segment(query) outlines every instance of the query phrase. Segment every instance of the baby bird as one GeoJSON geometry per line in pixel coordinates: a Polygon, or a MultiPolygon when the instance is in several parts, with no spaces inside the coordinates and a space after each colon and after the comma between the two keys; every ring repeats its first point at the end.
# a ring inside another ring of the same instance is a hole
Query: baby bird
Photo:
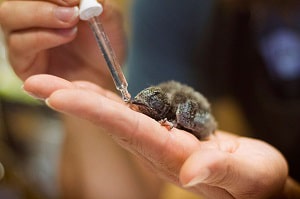
{"type": "Polygon", "coordinates": [[[169,81],[157,85],[149,87],[141,91],[131,102],[130,106],[132,109],[142,113],[158,121],[163,125],[171,128],[174,127],[185,130],[191,133],[201,140],[205,139],[214,132],[217,126],[216,122],[211,113],[210,105],[204,96],[190,87],[175,81],[169,81]]]}

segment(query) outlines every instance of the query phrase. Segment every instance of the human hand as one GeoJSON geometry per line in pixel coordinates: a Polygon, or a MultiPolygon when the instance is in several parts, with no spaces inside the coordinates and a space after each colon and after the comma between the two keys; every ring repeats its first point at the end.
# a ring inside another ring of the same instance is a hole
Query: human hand
{"type": "MultiPolygon", "coordinates": [[[[5,37],[7,45],[8,55],[11,65],[19,77],[24,80],[30,76],[36,74],[47,73],[62,77],[69,80],[74,80],[83,79],[91,81],[106,87],[113,87],[113,83],[103,58],[100,53],[93,35],[86,21],[79,21],[77,4],[78,6],[80,0],[73,0],[25,1],[12,0],[2,2],[0,9],[0,21],[5,37]]],[[[109,37],[119,59],[121,63],[124,58],[124,34],[122,26],[121,14],[109,0],[105,1],[101,0],[104,7],[104,13],[100,16],[104,27],[109,37]]]]}
{"type": "Polygon", "coordinates": [[[37,97],[45,99],[48,105],[57,111],[76,116],[90,121],[107,130],[117,143],[137,156],[159,176],[164,179],[209,198],[267,198],[276,194],[281,191],[287,178],[287,163],[281,154],[271,146],[264,142],[258,140],[242,137],[219,131],[209,141],[200,141],[191,134],[175,128],[170,131],[151,118],[128,108],[117,95],[88,82],[71,82],[55,77],[47,75],[38,75],[31,77],[25,81],[24,88],[27,92],[37,97]]]}

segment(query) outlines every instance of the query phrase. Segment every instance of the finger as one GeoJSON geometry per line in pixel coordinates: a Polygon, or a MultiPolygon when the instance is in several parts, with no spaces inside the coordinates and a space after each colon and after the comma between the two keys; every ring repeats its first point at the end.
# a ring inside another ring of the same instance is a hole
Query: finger
{"type": "MultiPolygon", "coordinates": [[[[79,4],[80,2],[80,0],[45,0],[45,2],[51,2],[58,5],[67,6],[74,6],[79,4]]],[[[14,0],[6,0],[9,1],[16,1],[14,0]]],[[[34,1],[41,1],[39,0],[31,0],[34,1]]],[[[21,1],[23,0],[18,0],[21,1]]],[[[102,0],[98,0],[100,1],[102,0]]]]}
{"type": "Polygon", "coordinates": [[[65,89],[61,90],[58,90],[51,94],[47,100],[47,104],[53,109],[64,113],[73,115],[90,121],[107,130],[116,141],[125,148],[137,155],[146,161],[163,176],[174,183],[178,183],[178,175],[180,167],[184,161],[195,148],[199,146],[199,141],[192,135],[186,132],[177,129],[173,129],[170,131],[163,127],[156,121],[142,114],[133,111],[123,104],[111,100],[96,93],[80,89],[65,89]]]}
{"type": "MultiPolygon", "coordinates": [[[[46,0],[48,1],[59,5],[68,6],[72,6],[80,4],[80,0],[46,0]]],[[[105,0],[96,0],[103,5],[105,2],[105,0]]]]}
{"type": "Polygon", "coordinates": [[[102,88],[95,84],[87,81],[73,81],[73,84],[77,87],[83,89],[90,90],[105,96],[106,97],[115,101],[122,102],[121,98],[115,93],[112,92],[102,88]]]}
{"type": "Polygon", "coordinates": [[[205,193],[209,195],[209,198],[215,198],[215,193],[212,192],[212,187],[217,188],[218,193],[224,196],[220,198],[268,198],[269,194],[274,193],[275,190],[280,190],[282,186],[282,181],[286,176],[285,169],[286,165],[279,154],[270,146],[260,141],[246,138],[236,138],[235,142],[238,146],[229,147],[236,150],[223,151],[223,150],[208,148],[195,151],[187,160],[183,165],[180,172],[180,180],[184,187],[195,189],[203,193],[203,188],[209,186],[205,193]],[[261,191],[265,189],[269,191],[261,191]]]}
{"type": "MultiPolygon", "coordinates": [[[[157,128],[156,123],[149,118],[143,118],[143,116],[138,113],[133,111],[123,104],[115,102],[93,92],[91,92],[81,89],[60,89],[52,93],[47,100],[47,104],[52,108],[58,111],[65,113],[74,115],[91,121],[107,129],[111,132],[115,133],[119,136],[125,138],[127,143],[132,143],[132,141],[129,141],[137,131],[143,132],[145,131],[149,131],[149,128],[157,128]],[[143,127],[138,126],[140,123],[139,118],[142,117],[145,121],[143,127]],[[143,128],[143,131],[139,128],[143,128]]],[[[160,141],[163,136],[160,134],[154,137],[156,141],[160,141]]],[[[160,132],[164,129],[158,129],[154,132],[160,132]]],[[[140,133],[138,136],[142,136],[140,133]]],[[[148,134],[143,136],[149,136],[148,134]]]]}
{"type": "Polygon", "coordinates": [[[17,74],[23,74],[31,72],[31,74],[43,73],[45,71],[46,63],[41,62],[40,60],[47,61],[41,51],[51,48],[67,43],[73,40],[77,33],[77,27],[72,27],[74,28],[66,29],[53,30],[47,29],[31,30],[19,32],[12,33],[7,40],[7,46],[9,59],[11,64],[16,71],[17,74]],[[29,71],[29,67],[32,70],[37,70],[35,71],[29,71]],[[38,65],[38,67],[31,67],[34,65],[38,65]],[[40,56],[36,55],[41,52],[40,56]],[[41,60],[39,58],[43,58],[41,60]]]}
{"type": "Polygon", "coordinates": [[[54,28],[69,28],[75,25],[79,21],[78,14],[78,7],[63,7],[52,3],[40,1],[6,1],[1,4],[0,11],[0,21],[2,26],[5,30],[7,32],[37,27],[54,28]],[[12,12],[14,14],[12,17],[12,12]]]}
{"type": "Polygon", "coordinates": [[[89,120],[106,129],[111,134],[113,138],[125,148],[137,155],[169,180],[178,184],[178,175],[179,169],[184,161],[195,148],[198,147],[200,142],[191,134],[174,128],[170,131],[163,127],[156,121],[140,113],[135,112],[130,109],[124,104],[110,100],[107,96],[111,96],[110,92],[98,88],[93,84],[81,81],[72,83],[60,78],[48,75],[36,75],[27,79],[24,84],[24,89],[34,95],[44,98],[48,97],[47,103],[55,110],[89,120]]]}
{"type": "Polygon", "coordinates": [[[65,6],[74,6],[79,4],[80,0],[46,0],[49,2],[56,3],[54,4],[65,6]]]}
{"type": "MultiPolygon", "coordinates": [[[[152,119],[140,113],[134,111],[128,108],[125,104],[116,102],[109,99],[97,93],[72,87],[72,89],[63,89],[57,90],[50,95],[48,99],[49,105],[56,110],[74,115],[81,116],[81,113],[84,113],[86,119],[90,120],[96,123],[107,126],[110,130],[117,131],[124,131],[131,134],[135,131],[142,132],[153,132],[154,135],[140,134],[136,136],[142,136],[151,137],[156,141],[163,140],[169,137],[170,133],[166,128],[162,127],[159,123],[152,119]],[[138,123],[141,117],[141,127],[138,123]]],[[[180,133],[174,129],[173,136],[178,136],[177,133],[180,133]]]]}
{"type": "Polygon", "coordinates": [[[44,99],[48,98],[51,94],[53,92],[59,89],[75,88],[74,87],[74,85],[70,82],[64,79],[50,75],[44,74],[40,74],[42,75],[35,75],[30,77],[24,81],[23,88],[25,92],[34,97],[40,99],[44,99]]]}
{"type": "Polygon", "coordinates": [[[230,170],[233,169],[231,164],[233,160],[232,160],[230,155],[228,153],[221,151],[217,149],[211,149],[207,148],[205,149],[201,149],[191,155],[184,164],[182,168],[181,167],[180,179],[184,187],[193,187],[203,183],[220,187],[222,183],[223,184],[230,183],[235,175],[231,175],[230,170]]]}
{"type": "Polygon", "coordinates": [[[73,39],[76,35],[77,31],[77,27],[76,26],[66,29],[32,29],[25,31],[15,32],[11,34],[7,40],[7,44],[9,52],[14,54],[18,57],[22,55],[26,55],[36,53],[42,50],[55,47],[62,44],[66,43],[73,39]]]}
{"type": "Polygon", "coordinates": [[[45,99],[49,97],[54,91],[61,89],[72,89],[76,88],[80,89],[87,90],[100,94],[110,99],[117,101],[122,101],[115,93],[108,91],[90,82],[84,81],[77,81],[71,82],[61,78],[55,76],[44,74],[40,74],[42,75],[35,75],[28,78],[24,83],[23,88],[25,92],[34,97],[40,99],[45,99]]]}
{"type": "Polygon", "coordinates": [[[232,155],[238,150],[239,144],[239,137],[221,131],[217,131],[210,141],[202,145],[202,147],[191,155],[183,165],[182,169],[181,167],[180,179],[182,183],[185,187],[192,187],[197,185],[203,183],[214,186],[221,187],[226,187],[226,185],[230,185],[234,179],[241,171],[237,170],[236,166],[238,159],[234,158],[236,156],[232,155]]]}

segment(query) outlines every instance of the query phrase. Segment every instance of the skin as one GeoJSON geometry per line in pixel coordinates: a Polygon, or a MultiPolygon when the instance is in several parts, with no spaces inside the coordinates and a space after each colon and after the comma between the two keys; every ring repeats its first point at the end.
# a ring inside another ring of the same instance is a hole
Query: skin
{"type": "MultiPolygon", "coordinates": [[[[79,5],[79,0],[51,0],[47,1],[3,1],[0,5],[0,22],[5,38],[9,61],[16,74],[23,80],[34,74],[43,73],[48,73],[71,80],[85,79],[112,90],[114,86],[107,69],[104,65],[104,59],[99,54],[99,49],[87,23],[83,21],[79,21],[78,12],[74,13],[74,6],[79,5]],[[66,9],[61,17],[57,18],[57,9],[66,9]]],[[[120,198],[124,199],[157,198],[160,188],[160,180],[155,176],[140,166],[138,162],[123,149],[115,146],[115,142],[100,128],[74,117],[64,116],[63,121],[66,129],[61,154],[61,159],[58,177],[62,198],[120,198]],[[118,178],[105,177],[106,181],[99,181],[99,176],[105,176],[109,174],[118,175],[118,178]],[[107,165],[102,162],[116,162],[115,166],[107,165]],[[115,186],[123,188],[113,192],[115,186]],[[76,124],[82,124],[75,128],[76,124]],[[148,184],[156,185],[150,187],[148,184]],[[108,151],[103,155],[103,151],[108,151]],[[90,169],[92,164],[94,169],[90,169]]],[[[120,63],[122,63],[125,56],[124,34],[122,26],[122,17],[118,8],[110,1],[101,1],[105,10],[100,17],[106,31],[120,63]]]]}
{"type": "MultiPolygon", "coordinates": [[[[8,50],[8,57],[13,68],[20,78],[24,80],[32,74],[47,73],[66,78],[69,80],[86,79],[110,89],[114,88],[111,78],[100,78],[103,77],[108,77],[109,73],[106,67],[98,67],[105,64],[104,59],[98,54],[100,53],[88,24],[83,21],[79,21],[78,12],[74,13],[74,6],[78,6],[79,0],[51,0],[47,1],[3,1],[0,8],[0,20],[8,50]],[[59,19],[56,11],[60,8],[69,8],[59,19]]],[[[111,2],[99,1],[102,2],[106,11],[101,15],[101,19],[111,41],[113,48],[116,49],[116,54],[121,64],[125,58],[124,45],[124,34],[122,26],[121,14],[111,2]]]]}
{"type": "Polygon", "coordinates": [[[159,176],[168,181],[184,187],[208,198],[267,198],[282,191],[287,177],[287,165],[285,160],[279,152],[267,143],[258,140],[236,136],[217,130],[215,137],[207,141],[200,141],[188,132],[174,128],[170,132],[156,121],[145,115],[132,110],[114,93],[87,82],[81,82],[79,87],[77,82],[73,83],[53,76],[45,75],[37,75],[25,80],[24,89],[38,97],[46,99],[46,103],[53,109],[66,114],[73,115],[88,120],[105,129],[119,145],[128,150],[138,157],[159,176]],[[52,82],[51,86],[46,82],[52,82]]]}
{"type": "MultiPolygon", "coordinates": [[[[6,1],[0,5],[0,22],[5,34],[9,58],[12,66],[16,73],[24,81],[24,90],[31,95],[45,100],[48,106],[64,114],[77,117],[91,122],[105,130],[113,139],[118,144],[136,156],[158,176],[165,180],[176,184],[208,198],[265,198],[278,195],[288,188],[293,188],[289,182],[287,164],[284,158],[275,148],[264,142],[257,140],[243,137],[239,137],[229,133],[217,131],[214,137],[208,141],[200,141],[188,132],[174,128],[169,131],[151,118],[128,108],[117,95],[109,90],[113,87],[102,58],[96,52],[97,47],[93,40],[86,23],[79,22],[77,17],[64,16],[64,21],[58,20],[54,14],[54,10],[58,6],[71,7],[80,3],[75,0],[70,1],[51,0],[47,1],[6,1]],[[35,75],[40,73],[47,73],[52,75],[35,75]],[[74,81],[79,79],[88,81],[74,81]],[[14,13],[13,17],[8,13],[14,13]]],[[[111,7],[105,7],[109,11],[101,17],[119,59],[124,59],[124,37],[121,25],[120,15],[111,7]]],[[[104,5],[109,6],[111,1],[106,1],[104,5]]],[[[83,136],[91,136],[87,133],[83,136]]]]}

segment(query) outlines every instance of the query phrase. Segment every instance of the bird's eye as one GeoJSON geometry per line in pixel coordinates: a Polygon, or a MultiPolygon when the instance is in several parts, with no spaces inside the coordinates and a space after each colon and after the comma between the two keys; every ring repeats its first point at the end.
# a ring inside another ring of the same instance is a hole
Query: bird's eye
{"type": "Polygon", "coordinates": [[[155,100],[151,100],[150,105],[153,109],[159,110],[163,109],[164,105],[164,103],[160,101],[155,100]]]}

